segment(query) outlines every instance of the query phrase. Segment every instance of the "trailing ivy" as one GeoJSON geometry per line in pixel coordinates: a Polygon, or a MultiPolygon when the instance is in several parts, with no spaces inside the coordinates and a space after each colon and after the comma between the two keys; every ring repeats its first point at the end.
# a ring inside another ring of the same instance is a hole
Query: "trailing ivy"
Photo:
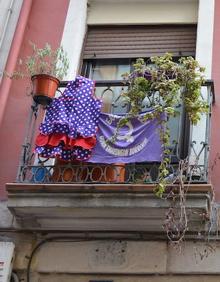
{"type": "Polygon", "coordinates": [[[123,77],[129,86],[128,91],[122,94],[125,99],[130,103],[130,110],[126,116],[119,121],[116,132],[112,139],[113,141],[120,128],[127,124],[130,118],[137,117],[141,111],[141,107],[144,99],[147,98],[152,100],[152,113],[147,113],[144,118],[147,120],[157,118],[160,124],[160,138],[162,146],[162,156],[159,168],[158,181],[155,191],[156,195],[162,197],[168,183],[168,179],[170,162],[170,130],[168,126],[168,120],[178,114],[176,110],[177,105],[182,103],[191,123],[195,125],[200,119],[202,113],[206,113],[208,110],[208,105],[200,96],[201,87],[204,81],[203,75],[204,70],[193,57],[181,57],[178,62],[174,61],[171,54],[167,53],[163,56],[157,57],[151,57],[151,65],[148,66],[142,58],[137,59],[132,72],[124,74],[123,77]]]}

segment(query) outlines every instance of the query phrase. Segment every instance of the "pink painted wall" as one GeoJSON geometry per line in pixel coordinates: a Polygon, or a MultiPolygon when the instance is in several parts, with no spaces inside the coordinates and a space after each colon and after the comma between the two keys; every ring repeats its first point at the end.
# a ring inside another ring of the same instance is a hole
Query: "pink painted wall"
{"type": "MultiPolygon", "coordinates": [[[[5,199],[7,196],[5,189],[5,183],[15,181],[21,148],[24,138],[26,123],[28,116],[31,103],[32,102],[31,97],[27,96],[27,92],[28,80],[14,80],[11,86],[0,130],[0,151],[2,160],[0,166],[0,199],[5,199]]],[[[25,57],[30,51],[29,40],[35,42],[39,47],[43,47],[47,41],[54,48],[58,47],[60,44],[69,2],[69,0],[33,0],[31,9],[24,36],[19,55],[19,58],[25,57]]]]}
{"type": "Polygon", "coordinates": [[[211,145],[210,166],[211,174],[211,180],[214,186],[215,190],[216,201],[220,202],[220,0],[215,0],[215,15],[214,26],[213,59],[213,63],[212,76],[214,80],[215,86],[215,96],[216,100],[215,104],[213,108],[212,118],[211,145]]]}

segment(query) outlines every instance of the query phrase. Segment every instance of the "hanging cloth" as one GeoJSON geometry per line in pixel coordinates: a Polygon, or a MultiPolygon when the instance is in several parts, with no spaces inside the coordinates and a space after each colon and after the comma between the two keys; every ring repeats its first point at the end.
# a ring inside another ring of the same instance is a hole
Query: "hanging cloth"
{"type": "Polygon", "coordinates": [[[116,131],[118,123],[122,117],[117,115],[101,113],[99,120],[99,130],[97,134],[97,143],[95,147],[92,152],[92,155],[88,162],[97,163],[104,163],[108,164],[117,163],[151,162],[160,162],[162,155],[162,148],[160,140],[159,131],[160,125],[157,118],[148,121],[144,121],[143,118],[146,114],[140,114],[138,117],[132,118],[128,121],[128,123],[121,128],[116,136],[116,140],[111,142],[112,137],[116,131]]]}
{"type": "Polygon", "coordinates": [[[57,157],[66,161],[73,160],[86,160],[90,157],[92,148],[96,145],[96,135],[98,128],[98,122],[100,114],[102,102],[93,96],[95,84],[92,80],[78,75],[75,80],[70,82],[67,86],[62,96],[55,98],[47,108],[46,114],[44,122],[40,125],[39,130],[40,132],[36,139],[36,145],[35,152],[43,157],[50,158],[57,157]]]}

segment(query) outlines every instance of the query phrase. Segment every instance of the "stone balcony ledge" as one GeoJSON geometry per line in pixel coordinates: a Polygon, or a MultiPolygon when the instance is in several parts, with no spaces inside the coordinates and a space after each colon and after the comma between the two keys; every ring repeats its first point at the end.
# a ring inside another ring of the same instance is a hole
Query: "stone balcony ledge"
{"type": "MultiPolygon", "coordinates": [[[[169,200],[164,200],[157,197],[153,194],[154,185],[144,184],[58,184],[37,184],[7,183],[8,199],[8,208],[23,228],[32,228],[52,230],[93,231],[143,232],[163,232],[162,226],[166,216],[166,213],[170,205],[169,200]]],[[[210,184],[195,184],[186,186],[188,190],[186,205],[189,223],[190,232],[197,232],[205,230],[206,224],[202,215],[208,218],[210,211],[211,194],[212,188],[210,184]]]]}

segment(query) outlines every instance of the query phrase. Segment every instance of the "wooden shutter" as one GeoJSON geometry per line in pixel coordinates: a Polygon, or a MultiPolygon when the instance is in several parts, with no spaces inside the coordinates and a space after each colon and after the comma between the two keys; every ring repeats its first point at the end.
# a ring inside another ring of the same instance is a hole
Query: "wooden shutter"
{"type": "Polygon", "coordinates": [[[118,58],[127,58],[148,57],[156,55],[162,55],[166,52],[170,52],[175,56],[180,56],[195,55],[196,43],[196,25],[168,25],[170,26],[162,25],[156,26],[127,26],[113,27],[93,26],[89,26],[86,38],[83,59],[118,58]]]}

